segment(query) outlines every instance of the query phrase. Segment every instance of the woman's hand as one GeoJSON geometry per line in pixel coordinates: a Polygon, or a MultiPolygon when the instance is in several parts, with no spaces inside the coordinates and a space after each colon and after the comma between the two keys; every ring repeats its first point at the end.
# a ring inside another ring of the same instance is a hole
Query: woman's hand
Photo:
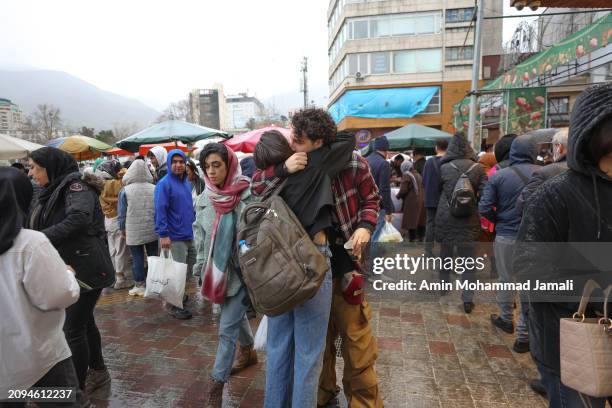
{"type": "Polygon", "coordinates": [[[307,163],[307,154],[302,152],[300,153],[295,153],[291,156],[285,161],[285,167],[288,173],[292,174],[302,170],[306,167],[307,163]]]}

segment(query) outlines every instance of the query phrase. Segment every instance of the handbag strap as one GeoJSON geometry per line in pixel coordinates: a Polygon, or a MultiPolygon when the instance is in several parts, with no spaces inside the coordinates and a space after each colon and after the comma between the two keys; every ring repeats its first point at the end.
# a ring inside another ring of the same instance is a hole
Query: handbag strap
{"type": "Polygon", "coordinates": [[[605,289],[604,294],[604,316],[600,319],[599,323],[604,324],[609,323],[609,326],[604,328],[604,329],[607,333],[612,335],[612,321],[609,317],[608,310],[608,304],[610,295],[612,291],[612,284],[611,284],[605,289]]]}
{"type": "Polygon", "coordinates": [[[580,319],[584,322],[586,309],[591,295],[594,290],[598,288],[601,289],[600,285],[596,281],[589,279],[585,285],[583,290],[583,294],[581,298],[578,310],[572,317],[575,319],[580,319]]]}

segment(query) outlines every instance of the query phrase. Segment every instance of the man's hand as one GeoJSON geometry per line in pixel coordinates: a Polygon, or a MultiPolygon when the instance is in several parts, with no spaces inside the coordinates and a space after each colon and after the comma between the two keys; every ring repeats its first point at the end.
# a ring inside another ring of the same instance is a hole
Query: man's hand
{"type": "Polygon", "coordinates": [[[171,247],[171,241],[169,237],[162,237],[164,238],[160,238],[160,245],[162,249],[170,249],[171,247]]]}
{"type": "Polygon", "coordinates": [[[353,244],[353,248],[352,252],[354,256],[356,256],[358,260],[360,260],[363,246],[367,244],[370,240],[371,234],[369,230],[365,228],[359,228],[355,230],[351,238],[353,244]]]}
{"type": "Polygon", "coordinates": [[[385,217],[385,221],[390,222],[392,222],[393,218],[393,214],[386,214],[385,217]]]}
{"type": "Polygon", "coordinates": [[[290,175],[302,170],[306,167],[307,163],[307,154],[302,152],[303,153],[295,153],[291,156],[285,161],[285,166],[290,175]]]}

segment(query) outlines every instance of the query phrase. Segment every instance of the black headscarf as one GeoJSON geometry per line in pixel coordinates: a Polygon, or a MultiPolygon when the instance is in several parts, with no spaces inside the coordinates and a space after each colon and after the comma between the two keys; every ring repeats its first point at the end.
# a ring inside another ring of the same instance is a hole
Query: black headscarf
{"type": "Polygon", "coordinates": [[[38,165],[46,169],[49,182],[46,186],[44,186],[38,197],[39,202],[43,203],[47,201],[57,187],[67,175],[74,173],[79,171],[78,165],[75,159],[69,154],[61,150],[51,147],[46,147],[33,151],[31,155],[32,160],[38,165]]]}
{"type": "Polygon", "coordinates": [[[12,247],[15,238],[20,231],[26,218],[33,192],[32,186],[28,178],[20,171],[14,168],[6,167],[1,167],[0,172],[0,255],[4,253],[12,247]]]}

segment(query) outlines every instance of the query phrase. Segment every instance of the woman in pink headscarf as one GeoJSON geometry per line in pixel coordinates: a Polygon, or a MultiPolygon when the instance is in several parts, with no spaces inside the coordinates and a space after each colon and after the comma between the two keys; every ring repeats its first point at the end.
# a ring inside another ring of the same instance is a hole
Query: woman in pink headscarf
{"type": "Polygon", "coordinates": [[[250,365],[257,363],[257,356],[253,348],[253,335],[246,316],[249,299],[246,289],[240,279],[236,243],[237,227],[241,212],[251,199],[250,180],[242,175],[237,157],[233,151],[221,143],[212,143],[205,146],[200,155],[200,165],[204,173],[205,189],[197,198],[195,203],[196,217],[194,232],[197,257],[193,272],[202,278],[202,295],[213,303],[222,305],[219,326],[219,341],[216,358],[209,383],[207,407],[221,407],[224,384],[228,381],[230,375],[250,365]],[[236,341],[240,341],[240,352],[235,364],[232,368],[236,346],[236,341]]]}

